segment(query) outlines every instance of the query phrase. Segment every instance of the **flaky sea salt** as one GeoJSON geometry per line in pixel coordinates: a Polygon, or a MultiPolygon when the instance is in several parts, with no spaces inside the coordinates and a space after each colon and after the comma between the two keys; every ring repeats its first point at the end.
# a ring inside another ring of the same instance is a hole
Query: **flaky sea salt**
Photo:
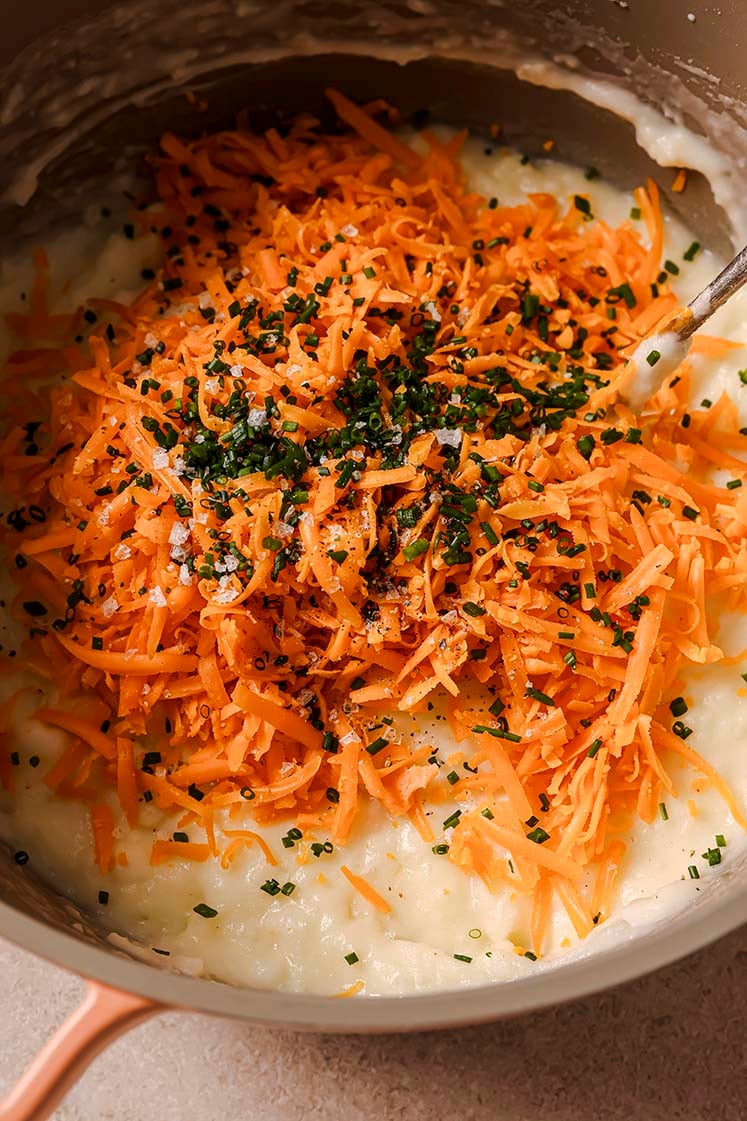
{"type": "Polygon", "coordinates": [[[453,429],[442,428],[434,431],[437,442],[441,445],[448,445],[454,447],[460,447],[462,440],[462,432],[458,429],[453,429]]]}
{"type": "Polygon", "coordinates": [[[149,594],[149,599],[156,607],[164,607],[167,603],[166,597],[163,591],[159,585],[155,585],[151,590],[149,594]]]}
{"type": "Polygon", "coordinates": [[[103,602],[101,610],[105,618],[110,618],[118,610],[119,606],[118,602],[114,596],[112,596],[103,602]]]}
{"type": "Polygon", "coordinates": [[[190,538],[190,532],[187,526],[177,520],[172,527],[168,540],[170,545],[182,545],[190,538]]]}
{"type": "Polygon", "coordinates": [[[152,465],[154,469],[161,470],[169,466],[169,457],[168,453],[165,449],[157,448],[152,453],[152,465]]]}
{"type": "Polygon", "coordinates": [[[118,561],[128,560],[132,555],[131,548],[126,543],[122,542],[115,547],[112,553],[113,558],[118,561]]]}
{"type": "Polygon", "coordinates": [[[268,423],[266,412],[264,409],[250,409],[246,418],[248,427],[258,428],[263,426],[268,423]]]}
{"type": "Polygon", "coordinates": [[[235,588],[229,587],[224,587],[214,596],[214,602],[221,605],[231,603],[238,597],[239,593],[235,588]]]}
{"type": "Polygon", "coordinates": [[[188,566],[185,564],[181,564],[179,571],[179,583],[184,586],[190,586],[193,582],[193,577],[189,570],[188,566]]]}

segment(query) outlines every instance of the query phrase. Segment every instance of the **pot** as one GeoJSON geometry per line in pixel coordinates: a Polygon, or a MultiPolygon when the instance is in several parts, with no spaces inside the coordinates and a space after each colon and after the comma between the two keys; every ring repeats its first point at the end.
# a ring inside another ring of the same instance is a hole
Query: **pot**
{"type": "MultiPolygon", "coordinates": [[[[663,174],[636,142],[628,100],[617,98],[622,116],[599,108],[597,87],[579,86],[579,73],[591,72],[698,131],[724,156],[714,193],[724,203],[747,163],[747,136],[742,130],[747,94],[741,82],[744,32],[740,4],[727,2],[692,21],[686,0],[643,6],[597,0],[566,0],[561,13],[551,0],[528,0],[520,6],[462,1],[326,5],[280,0],[270,7],[251,0],[150,0],[101,5],[94,15],[87,0],[57,0],[36,5],[33,28],[19,7],[2,1],[4,35],[0,45],[0,238],[8,248],[53,222],[73,221],[83,200],[102,196],[123,165],[156,140],[165,127],[187,131],[225,124],[238,106],[250,106],[257,126],[297,107],[322,112],[324,87],[330,81],[358,100],[384,95],[406,111],[425,109],[441,120],[485,131],[494,120],[502,123],[506,140],[533,155],[551,135],[566,160],[594,165],[612,181],[629,188],[652,174],[665,189],[675,176],[663,174]],[[540,70],[524,65],[529,58],[554,60],[553,89],[535,83],[540,70]],[[188,87],[206,107],[197,117],[183,95],[188,87]]],[[[305,1030],[336,1032],[411,1031],[486,1021],[573,999],[644,974],[703,946],[747,920],[747,862],[709,880],[692,908],[605,950],[527,979],[451,992],[349,1000],[239,988],[146,965],[113,946],[96,922],[14,864],[8,852],[0,852],[0,935],[88,979],[88,997],[37,1058],[0,1110],[2,1121],[28,1121],[46,1116],[72,1078],[113,1037],[142,1018],[167,1008],[181,1008],[305,1030]]],[[[668,202],[708,244],[727,249],[735,215],[723,213],[706,178],[693,172],[685,196],[668,193],[668,202]]]]}

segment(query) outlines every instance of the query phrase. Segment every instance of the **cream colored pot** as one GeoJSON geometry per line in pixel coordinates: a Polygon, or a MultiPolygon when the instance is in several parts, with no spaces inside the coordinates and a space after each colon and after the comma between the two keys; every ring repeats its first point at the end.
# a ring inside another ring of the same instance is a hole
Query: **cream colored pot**
{"type": "MultiPolygon", "coordinates": [[[[250,106],[258,125],[278,112],[322,107],[322,88],[331,81],[354,98],[386,96],[406,110],[427,109],[436,117],[480,131],[499,120],[507,140],[537,153],[546,137],[554,136],[566,159],[596,166],[611,180],[628,187],[658,170],[638,145],[629,117],[637,115],[640,135],[650,150],[662,152],[627,92],[701,132],[724,157],[712,179],[720,200],[738,199],[747,149],[741,118],[747,114],[747,93],[741,83],[747,36],[742,4],[725,2],[692,20],[686,0],[630,5],[599,0],[510,4],[411,0],[411,4],[257,2],[253,0],[151,0],[93,6],[85,0],[40,0],[30,22],[21,6],[0,0],[0,241],[6,251],[50,221],[76,215],[81,199],[92,197],[165,128],[194,129],[194,116],[181,92],[186,87],[205,95],[210,108],[198,118],[200,129],[230,120],[237,107],[250,106]],[[618,116],[598,107],[599,87],[578,81],[580,68],[611,82],[618,116]],[[521,81],[515,70],[538,81],[538,59],[554,60],[554,85],[576,87],[584,95],[521,81]]],[[[120,1030],[163,1008],[187,1008],[266,1024],[329,1032],[411,1031],[508,1017],[585,995],[649,972],[711,941],[747,920],[747,865],[714,879],[689,911],[594,956],[527,979],[447,993],[347,1001],[244,989],[178,975],[129,958],[106,942],[106,933],[0,852],[0,935],[90,980],[89,997],[29,1070],[0,1112],[5,1121],[44,1117],[80,1068],[120,1030]]],[[[692,174],[686,195],[669,197],[702,239],[723,249],[742,215],[718,208],[706,178],[692,174]]]]}

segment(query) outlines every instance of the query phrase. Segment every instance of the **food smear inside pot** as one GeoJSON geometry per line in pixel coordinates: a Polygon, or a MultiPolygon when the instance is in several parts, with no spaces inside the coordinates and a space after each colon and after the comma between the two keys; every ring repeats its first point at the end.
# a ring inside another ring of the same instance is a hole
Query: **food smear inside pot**
{"type": "Polygon", "coordinates": [[[526,159],[499,144],[446,131],[402,132],[383,103],[364,111],[334,94],[342,128],[331,134],[300,117],[287,134],[231,131],[188,142],[168,135],[151,161],[156,201],[54,240],[24,268],[8,269],[9,354],[3,383],[11,419],[0,447],[4,480],[3,543],[9,566],[3,683],[2,830],[19,860],[100,917],[115,941],[150,961],[240,984],[347,995],[424,991],[523,976],[611,943],[683,907],[745,848],[747,706],[740,649],[747,564],[744,301],[722,309],[675,374],[635,414],[617,394],[627,352],[706,283],[721,263],[660,206],[653,182],[628,195],[602,182],[595,170],[526,159]]]}

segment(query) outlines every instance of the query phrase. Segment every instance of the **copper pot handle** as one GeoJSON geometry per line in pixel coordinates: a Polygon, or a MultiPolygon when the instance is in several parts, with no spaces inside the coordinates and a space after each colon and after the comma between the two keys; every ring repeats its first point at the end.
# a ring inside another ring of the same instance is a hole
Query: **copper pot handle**
{"type": "Polygon", "coordinates": [[[162,1006],[145,998],[108,987],[98,982],[88,981],[86,994],[80,1005],[63,1023],[33,1060],[6,1098],[0,1104],[0,1121],[44,1121],[90,1062],[114,1039],[140,1021],[161,1010],[162,1006]]]}

